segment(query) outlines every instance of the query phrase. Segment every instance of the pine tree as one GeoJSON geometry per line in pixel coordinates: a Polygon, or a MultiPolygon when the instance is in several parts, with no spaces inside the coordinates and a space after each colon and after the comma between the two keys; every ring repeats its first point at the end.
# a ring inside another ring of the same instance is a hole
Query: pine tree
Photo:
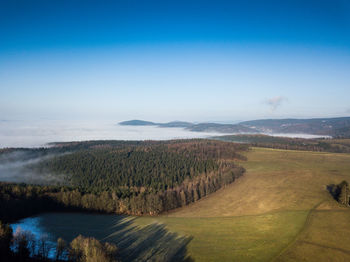
{"type": "Polygon", "coordinates": [[[61,238],[58,238],[56,248],[56,260],[58,260],[62,259],[64,253],[67,246],[65,241],[61,238]]]}
{"type": "Polygon", "coordinates": [[[12,239],[12,228],[7,224],[2,224],[1,220],[0,223],[0,257],[5,258],[9,256],[10,254],[10,246],[12,239]]]}
{"type": "Polygon", "coordinates": [[[342,181],[344,182],[340,183],[339,188],[340,186],[340,191],[338,199],[338,202],[344,205],[348,205],[348,183],[346,181],[342,181]]]}

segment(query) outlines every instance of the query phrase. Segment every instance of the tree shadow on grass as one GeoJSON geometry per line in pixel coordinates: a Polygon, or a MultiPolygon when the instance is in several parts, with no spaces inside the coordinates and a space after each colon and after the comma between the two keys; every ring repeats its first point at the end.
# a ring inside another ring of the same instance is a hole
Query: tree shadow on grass
{"type": "Polygon", "coordinates": [[[327,189],[328,191],[336,201],[339,201],[339,197],[341,192],[341,184],[337,185],[333,184],[329,184],[331,185],[327,185],[327,189]]]}
{"type": "Polygon", "coordinates": [[[69,242],[79,235],[95,237],[99,240],[111,242],[116,244],[120,250],[121,261],[194,261],[187,254],[187,246],[193,237],[181,236],[174,232],[169,231],[164,224],[154,223],[142,227],[134,223],[136,218],[128,216],[79,213],[48,213],[40,216],[40,227],[45,232],[49,232],[55,242],[59,236],[69,242]]]}
{"type": "Polygon", "coordinates": [[[142,227],[133,225],[134,218],[125,218],[124,220],[120,220],[113,228],[114,233],[108,236],[105,240],[116,244],[120,249],[120,254],[122,261],[187,261],[189,262],[194,260],[187,256],[187,246],[193,237],[181,236],[176,233],[168,231],[164,224],[154,223],[142,227]]]}
{"type": "Polygon", "coordinates": [[[340,190],[337,185],[333,184],[329,184],[331,185],[327,185],[327,190],[332,196],[335,200],[337,200],[340,192],[340,190]]]}

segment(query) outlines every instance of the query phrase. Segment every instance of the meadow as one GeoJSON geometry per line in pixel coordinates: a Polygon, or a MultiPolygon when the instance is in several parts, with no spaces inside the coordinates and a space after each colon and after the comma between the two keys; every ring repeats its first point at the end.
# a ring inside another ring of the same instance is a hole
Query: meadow
{"type": "MultiPolygon", "coordinates": [[[[198,261],[329,261],[350,261],[350,226],[349,221],[350,209],[339,206],[327,191],[327,185],[340,182],[345,179],[350,180],[350,154],[342,154],[278,150],[274,149],[254,148],[246,154],[248,161],[241,164],[247,169],[247,173],[234,183],[202,200],[187,207],[170,212],[167,217],[160,217],[156,219],[165,223],[170,230],[194,237],[187,247],[189,256],[198,261]]],[[[142,224],[153,220],[153,218],[139,218],[134,222],[142,224]]]]}

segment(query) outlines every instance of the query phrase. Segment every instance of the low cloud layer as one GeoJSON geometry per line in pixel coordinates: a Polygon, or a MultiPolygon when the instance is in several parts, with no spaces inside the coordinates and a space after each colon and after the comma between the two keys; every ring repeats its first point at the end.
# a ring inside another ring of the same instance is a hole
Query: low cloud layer
{"type": "Polygon", "coordinates": [[[39,163],[39,162],[50,158],[56,155],[41,156],[31,157],[28,152],[22,151],[16,151],[9,153],[4,153],[0,155],[0,181],[5,182],[25,183],[40,184],[53,184],[58,183],[63,181],[63,176],[60,176],[47,173],[39,173],[35,172],[28,167],[35,164],[39,163]]]}
{"type": "Polygon", "coordinates": [[[266,100],[265,103],[266,104],[269,106],[272,111],[276,111],[282,104],[283,103],[288,100],[286,99],[288,98],[286,98],[282,96],[275,96],[277,97],[273,97],[266,100]]]}
{"type": "Polygon", "coordinates": [[[0,148],[9,147],[38,147],[45,146],[51,142],[66,142],[75,141],[98,140],[161,140],[189,138],[203,138],[211,136],[222,135],[221,133],[198,132],[194,132],[180,128],[162,128],[151,126],[121,126],[116,124],[120,121],[110,122],[83,122],[61,121],[43,121],[39,122],[21,121],[14,121],[10,122],[0,122],[0,148]]]}

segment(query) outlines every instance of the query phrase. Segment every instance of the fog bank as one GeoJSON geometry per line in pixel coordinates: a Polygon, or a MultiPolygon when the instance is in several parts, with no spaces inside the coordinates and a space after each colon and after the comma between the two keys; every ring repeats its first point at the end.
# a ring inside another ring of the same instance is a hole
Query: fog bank
{"type": "Polygon", "coordinates": [[[180,128],[162,128],[151,126],[123,126],[117,125],[118,121],[113,122],[109,122],[67,121],[58,121],[48,120],[46,121],[4,121],[0,122],[0,148],[9,147],[39,147],[44,146],[48,143],[53,142],[67,142],[74,141],[97,140],[162,140],[188,138],[204,138],[212,136],[225,135],[221,133],[194,132],[180,128]]]}
{"type": "MultiPolygon", "coordinates": [[[[34,121],[20,121],[0,121],[0,148],[9,147],[39,147],[46,146],[51,142],[66,142],[75,141],[98,140],[162,140],[175,139],[198,138],[207,138],[213,136],[230,135],[230,134],[214,132],[197,132],[191,131],[181,128],[170,128],[151,126],[123,126],[116,124],[120,121],[71,121],[48,120],[34,121]]],[[[276,134],[270,133],[267,135],[288,137],[313,138],[328,137],[309,134],[276,134]]]]}
{"type": "Polygon", "coordinates": [[[57,156],[53,154],[42,156],[38,154],[33,154],[33,152],[23,151],[14,151],[16,152],[4,153],[0,155],[0,181],[3,182],[29,183],[34,184],[55,184],[63,181],[63,175],[54,175],[46,172],[44,173],[39,173],[30,168],[31,165],[35,165],[41,161],[57,156]]]}

